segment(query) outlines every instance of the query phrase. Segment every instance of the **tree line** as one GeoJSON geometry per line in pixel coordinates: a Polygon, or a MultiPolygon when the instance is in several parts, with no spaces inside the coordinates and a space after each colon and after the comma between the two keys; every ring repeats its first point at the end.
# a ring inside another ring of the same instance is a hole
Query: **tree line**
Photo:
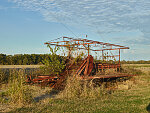
{"type": "Polygon", "coordinates": [[[120,62],[123,64],[150,64],[150,60],[146,61],[145,60],[133,61],[126,61],[124,60],[120,62]]]}
{"type": "MultiPolygon", "coordinates": [[[[20,54],[12,55],[0,54],[0,65],[32,65],[43,64],[43,62],[45,59],[49,59],[49,62],[51,58],[51,54],[20,54]]],[[[136,61],[126,61],[124,60],[120,62],[123,64],[150,64],[150,60],[146,61],[142,60],[136,61]]]]}
{"type": "Polygon", "coordinates": [[[20,54],[12,55],[0,54],[0,65],[32,65],[43,64],[43,60],[45,59],[49,59],[50,55],[51,54],[20,54]]]}

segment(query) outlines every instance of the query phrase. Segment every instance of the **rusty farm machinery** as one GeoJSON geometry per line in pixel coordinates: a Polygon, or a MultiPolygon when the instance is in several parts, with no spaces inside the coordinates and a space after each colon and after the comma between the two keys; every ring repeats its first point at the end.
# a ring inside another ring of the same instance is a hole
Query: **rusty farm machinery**
{"type": "Polygon", "coordinates": [[[69,76],[77,77],[83,80],[101,79],[114,78],[119,78],[123,77],[134,76],[126,73],[123,73],[119,70],[121,70],[120,57],[120,50],[123,49],[129,49],[129,47],[127,47],[119,45],[107,43],[85,39],[78,38],[62,37],[55,40],[45,43],[45,44],[57,47],[67,48],[67,52],[68,52],[67,58],[70,59],[73,57],[72,53],[74,52],[74,57],[77,53],[76,52],[82,51],[82,54],[84,51],[85,55],[85,58],[83,58],[75,62],[70,63],[66,62],[66,66],[62,73],[61,73],[58,75],[40,75],[33,79],[32,78],[31,76],[28,76],[28,78],[27,82],[30,83],[36,83],[47,84],[51,87],[57,89],[63,89],[65,85],[65,82],[68,76],[69,76]],[[110,71],[112,69],[116,71],[113,73],[109,73],[109,69],[110,71]],[[99,54],[98,57],[100,58],[94,58],[95,54],[99,54]],[[114,51],[118,53],[115,55],[114,56],[114,51]],[[106,71],[108,71],[107,75],[106,72],[106,71]]]}

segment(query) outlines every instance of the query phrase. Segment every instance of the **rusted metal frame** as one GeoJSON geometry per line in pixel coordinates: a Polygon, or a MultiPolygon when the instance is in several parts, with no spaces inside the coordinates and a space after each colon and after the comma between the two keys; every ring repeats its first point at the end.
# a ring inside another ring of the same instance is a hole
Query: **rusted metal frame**
{"type": "MultiPolygon", "coordinates": [[[[66,47],[69,45],[61,45],[49,43],[51,45],[59,46],[66,47]]],[[[81,49],[87,49],[85,45],[83,43],[82,45],[86,48],[78,48],[81,49]]],[[[78,44],[73,44],[69,46],[73,47],[73,45],[77,45],[78,44]]],[[[77,48],[79,47],[75,47],[73,48],[77,48]]],[[[47,44],[47,43],[46,42],[46,44],[47,44]]],[[[92,50],[92,49],[91,48],[91,50],[92,50]]]]}
{"type": "MultiPolygon", "coordinates": [[[[72,41],[79,41],[77,40],[85,42],[97,43],[98,41],[89,40],[85,39],[76,39],[72,38],[72,41]]],[[[102,44],[104,43],[102,42],[101,42],[102,44]]]]}
{"type": "Polygon", "coordinates": [[[118,57],[120,55],[114,55],[112,56],[105,56],[108,57],[118,57]]]}
{"type": "Polygon", "coordinates": [[[63,40],[65,38],[70,39],[74,39],[72,38],[63,36],[63,40]]]}
{"type": "MultiPolygon", "coordinates": [[[[94,44],[97,43],[97,44],[106,45],[106,46],[118,46],[118,47],[121,47],[126,49],[129,49],[129,47],[125,47],[126,46],[116,45],[117,44],[103,43],[103,42],[99,42],[99,41],[93,41],[94,40],[80,39],[81,41],[91,42],[91,43],[94,43],[94,44]]],[[[74,40],[79,40],[79,39],[74,39],[74,40]]],[[[73,39],[73,38],[72,38],[73,39]]]]}
{"type": "MultiPolygon", "coordinates": [[[[85,67],[84,74],[85,75],[89,74],[88,73],[89,67],[90,57],[88,57],[85,67]]],[[[83,69],[84,69],[84,68],[83,67],[83,69]]]]}
{"type": "Polygon", "coordinates": [[[65,78],[64,76],[61,76],[58,81],[54,84],[52,88],[56,88],[56,89],[60,87],[63,82],[64,82],[65,78]]]}
{"type": "Polygon", "coordinates": [[[122,47],[126,47],[124,46],[114,44],[106,43],[95,41],[92,42],[96,42],[98,44],[109,46],[113,46],[122,47]]]}
{"type": "Polygon", "coordinates": [[[55,42],[47,42],[43,44],[46,44],[56,43],[67,42],[71,42],[69,41],[59,41],[55,42]]]}
{"type": "Polygon", "coordinates": [[[63,37],[66,38],[75,40],[79,40],[89,42],[93,42],[99,44],[110,46],[116,46],[126,48],[130,49],[128,48],[130,47],[127,47],[119,45],[107,43],[96,41],[84,39],[76,39],[68,37],[63,37]]]}
{"type": "MultiPolygon", "coordinates": [[[[66,44],[65,46],[63,45],[51,44],[50,45],[60,46],[62,47],[66,47],[66,44]]],[[[78,49],[82,49],[87,50],[87,49],[83,48],[75,47],[74,48],[78,49]]],[[[88,49],[91,50],[94,51],[92,49],[88,49]]],[[[68,46],[68,45],[67,44],[67,46],[68,46]]]]}
{"type": "Polygon", "coordinates": [[[87,58],[86,58],[83,63],[79,68],[76,73],[76,75],[80,75],[84,68],[85,68],[87,60],[87,58]]]}
{"type": "Polygon", "coordinates": [[[120,63],[120,48],[119,50],[119,65],[120,63]]]}
{"type": "Polygon", "coordinates": [[[128,49],[128,47],[124,47],[126,48],[119,48],[111,49],[107,49],[95,50],[92,51],[98,51],[111,50],[115,50],[124,49],[128,49]]]}
{"type": "MultiPolygon", "coordinates": [[[[110,46],[111,48],[110,49],[106,49],[96,50],[96,49],[92,51],[96,51],[107,50],[111,50],[123,49],[129,49],[129,47],[127,47],[123,46],[119,48],[115,48],[113,49],[112,46],[110,46]]],[[[92,42],[94,43],[90,43],[78,44],[72,44],[75,45],[85,45],[88,44],[86,45],[93,44],[98,44],[96,43],[92,42]]],[[[97,47],[99,46],[94,46],[97,47]]]]}
{"type": "MultiPolygon", "coordinates": [[[[109,49],[102,49],[98,50],[90,49],[88,50],[96,51],[111,50],[115,50],[124,49],[128,49],[128,47],[124,47],[126,48],[121,48],[109,49]]],[[[51,44],[49,45],[53,45],[65,47],[66,46],[67,47],[69,45],[59,45],[55,44],[51,44]]],[[[87,51],[87,49],[88,48],[83,44],[84,47],[86,47],[87,48],[83,48],[74,47],[74,48],[81,49],[86,49],[87,51]]],[[[71,46],[72,46],[72,45],[71,44],[71,46]]]]}
{"type": "Polygon", "coordinates": [[[38,78],[42,78],[49,77],[49,75],[42,75],[38,76],[38,78]]]}
{"type": "Polygon", "coordinates": [[[109,76],[105,75],[102,75],[98,76],[91,76],[85,77],[87,76],[81,76],[77,78],[84,79],[90,79],[88,80],[93,79],[100,78],[98,79],[103,78],[115,78],[124,77],[135,76],[137,75],[117,75],[109,76]]]}
{"type": "MultiPolygon", "coordinates": [[[[119,64],[120,66],[120,48],[119,50],[119,64]]],[[[119,71],[120,73],[121,68],[119,66],[119,71]]]]}
{"type": "Polygon", "coordinates": [[[93,44],[97,44],[95,43],[81,43],[83,44],[77,43],[79,44],[71,44],[74,45],[86,45],[93,44]]]}
{"type": "Polygon", "coordinates": [[[41,80],[45,80],[54,79],[58,77],[43,77],[41,78],[42,77],[33,79],[31,80],[34,82],[41,80]]]}
{"type": "Polygon", "coordinates": [[[102,51],[102,61],[104,61],[104,57],[103,50],[102,51]]]}
{"type": "Polygon", "coordinates": [[[92,42],[98,42],[96,43],[108,46],[113,46],[122,47],[126,47],[124,46],[114,44],[106,43],[95,41],[92,42]]]}
{"type": "MultiPolygon", "coordinates": [[[[74,41],[82,41],[91,42],[89,43],[83,43],[86,44],[97,44],[109,46],[113,46],[122,47],[126,47],[124,46],[113,44],[107,43],[96,41],[89,40],[85,39],[77,40],[79,39],[74,39],[74,41]]],[[[82,44],[81,43],[81,45],[82,45],[82,44]]]]}
{"type": "MultiPolygon", "coordinates": [[[[67,47],[69,45],[61,45],[53,44],[49,44],[52,45],[63,47],[67,47]]],[[[88,50],[86,48],[85,48],[73,47],[77,49],[81,49],[88,50]]],[[[92,49],[88,49],[90,50],[94,51],[92,49]]]]}
{"type": "MultiPolygon", "coordinates": [[[[113,48],[107,49],[99,49],[101,50],[95,49],[90,49],[93,51],[97,51],[108,50],[112,50],[125,49],[129,49],[129,47],[126,47],[122,48],[117,48],[111,49],[113,48]]],[[[84,45],[86,44],[90,45],[88,44],[97,44],[95,43],[86,43],[82,44],[79,45],[83,45],[85,47],[84,45]]],[[[98,47],[98,46],[97,45],[97,47],[98,47]]]]}
{"type": "Polygon", "coordinates": [[[93,69],[93,57],[94,56],[90,55],[89,62],[88,72],[87,75],[89,76],[91,73],[93,69]]]}
{"type": "Polygon", "coordinates": [[[110,68],[108,69],[113,68],[119,68],[121,66],[119,64],[113,65],[109,64],[107,65],[98,65],[98,67],[97,65],[98,69],[103,69],[110,68]]]}
{"type": "Polygon", "coordinates": [[[71,43],[73,41],[77,42],[76,41],[78,42],[74,44],[72,44],[73,46],[76,45],[86,45],[93,44],[97,44],[92,42],[91,43],[87,43],[87,41],[85,44],[85,40],[79,39],[73,39],[72,41],[71,39],[71,43]],[[80,42],[81,40],[81,44],[80,42]]]}
{"type": "MultiPolygon", "coordinates": [[[[49,44],[52,45],[64,47],[67,47],[69,45],[61,45],[53,44],[49,44]]],[[[87,49],[89,48],[83,48],[75,47],[73,48],[80,49],[89,50],[87,49]]],[[[90,50],[93,51],[93,49],[88,49],[90,50]]],[[[72,45],[71,46],[72,48],[72,45]]],[[[84,45],[84,47],[85,47],[85,46],[84,45]]]]}
{"type": "Polygon", "coordinates": [[[88,55],[89,57],[89,52],[90,48],[89,47],[89,43],[88,46],[88,55]]]}
{"type": "Polygon", "coordinates": [[[97,65],[97,69],[100,70],[101,69],[103,73],[103,70],[109,68],[107,69],[113,68],[117,68],[115,69],[120,68],[120,64],[100,64],[102,65],[97,65]]]}
{"type": "Polygon", "coordinates": [[[115,65],[113,66],[118,65],[120,64],[116,64],[106,63],[97,63],[98,66],[105,65],[115,65]]]}
{"type": "MultiPolygon", "coordinates": [[[[79,39],[70,38],[70,37],[64,37],[64,38],[72,39],[73,41],[77,41],[80,40],[80,41],[86,41],[86,42],[94,42],[93,40],[81,39],[80,38],[79,39]]],[[[96,41],[95,41],[96,42],[96,41]]]]}
{"type": "Polygon", "coordinates": [[[87,51],[88,49],[88,57],[89,55],[89,50],[93,50],[89,48],[89,43],[87,48],[84,44],[83,42],[83,46],[84,46],[87,51]]]}
{"type": "MultiPolygon", "coordinates": [[[[99,51],[108,50],[112,50],[125,49],[129,49],[129,47],[125,47],[123,48],[108,49],[100,49],[100,50],[88,49],[90,50],[95,51],[99,51]]],[[[86,48],[80,48],[76,47],[74,48],[80,49],[84,49],[88,50],[87,47],[84,45],[85,44],[86,44],[90,45],[87,43],[85,43],[83,44],[77,44],[73,44],[69,46],[80,45],[82,45],[86,48]]],[[[44,43],[47,44],[58,46],[67,47],[68,45],[61,45],[49,43],[44,43]]],[[[92,43],[90,44],[95,44],[96,43],[92,43]]]]}
{"type": "MultiPolygon", "coordinates": [[[[90,75],[91,72],[93,68],[93,58],[90,54],[84,61],[78,70],[77,69],[76,75],[79,76],[82,72],[83,70],[84,72],[84,76],[86,76],[90,75]]],[[[74,76],[75,76],[75,75],[74,74],[74,76]]]]}

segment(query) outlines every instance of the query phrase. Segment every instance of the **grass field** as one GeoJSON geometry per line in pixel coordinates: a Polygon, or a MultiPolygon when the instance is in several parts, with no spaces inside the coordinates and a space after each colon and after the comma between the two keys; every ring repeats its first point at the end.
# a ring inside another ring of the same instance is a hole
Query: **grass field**
{"type": "MultiPolygon", "coordinates": [[[[9,112],[13,113],[28,112],[37,112],[41,113],[50,112],[58,113],[65,112],[81,112],[108,113],[131,113],[129,112],[138,113],[145,113],[150,112],[150,65],[146,64],[143,65],[139,64],[131,65],[127,64],[122,66],[124,66],[124,69],[125,67],[132,68],[142,71],[143,72],[139,75],[128,80],[120,82],[115,83],[115,86],[107,88],[100,87],[100,88],[93,89],[93,88],[90,89],[86,87],[83,94],[79,96],[79,92],[81,93],[79,86],[79,84],[75,82],[73,84],[71,81],[69,87],[65,90],[61,92],[58,92],[51,89],[47,87],[46,88],[42,88],[37,86],[23,86],[24,91],[28,93],[31,93],[33,100],[32,102],[27,102],[26,104],[16,103],[9,101],[9,97],[5,96],[5,94],[1,94],[4,93],[6,89],[7,90],[8,85],[2,84],[0,89],[1,97],[1,101],[5,97],[5,101],[1,102],[0,105],[0,112],[9,112]],[[28,91],[25,90],[28,89],[28,91]],[[74,95],[76,96],[71,96],[74,95]]],[[[25,101],[20,101],[23,102],[25,101]]]]}

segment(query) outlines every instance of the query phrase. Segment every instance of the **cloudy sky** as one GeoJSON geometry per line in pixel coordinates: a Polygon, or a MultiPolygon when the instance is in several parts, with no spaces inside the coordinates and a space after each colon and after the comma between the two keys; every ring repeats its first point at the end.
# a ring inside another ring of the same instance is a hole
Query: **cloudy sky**
{"type": "Polygon", "coordinates": [[[130,47],[130,50],[122,51],[122,59],[129,60],[150,60],[150,0],[0,0],[0,53],[8,54],[41,53],[48,53],[49,51],[47,47],[43,43],[62,36],[75,37],[85,38],[86,33],[89,39],[117,44],[118,44],[130,47]]]}

